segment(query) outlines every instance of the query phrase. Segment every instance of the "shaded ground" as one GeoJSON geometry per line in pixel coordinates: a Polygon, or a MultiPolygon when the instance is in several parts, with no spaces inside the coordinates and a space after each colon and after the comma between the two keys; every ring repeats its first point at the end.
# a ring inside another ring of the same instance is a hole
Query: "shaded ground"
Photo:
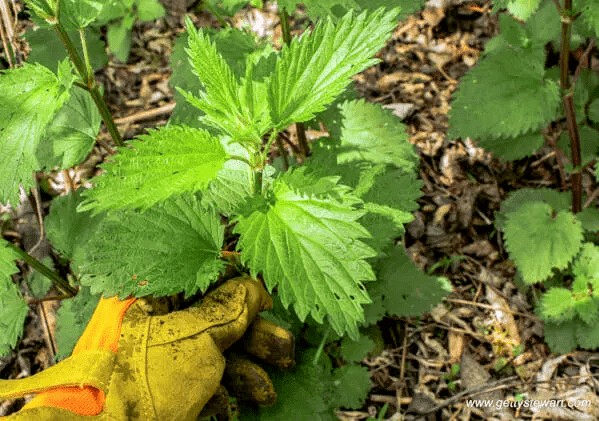
{"type": "MultiPolygon", "coordinates": [[[[543,325],[533,312],[534,294],[523,294],[513,283],[515,269],[507,259],[500,232],[493,227],[494,213],[509,191],[526,186],[558,187],[561,183],[554,154],[548,147],[529,159],[506,163],[493,158],[468,139],[463,141],[446,138],[450,98],[460,78],[474,65],[487,40],[497,33],[497,17],[489,15],[488,3],[430,3],[426,9],[411,16],[399,25],[386,47],[378,54],[383,62],[354,78],[360,95],[391,108],[405,123],[421,159],[420,175],[425,184],[415,220],[408,227],[404,243],[412,259],[424,269],[449,278],[454,292],[436,309],[420,319],[386,319],[380,324],[386,341],[386,350],[361,362],[370,368],[374,386],[366,403],[360,411],[338,411],[341,420],[358,420],[377,415],[384,404],[390,404],[385,419],[430,420],[556,419],[571,420],[598,419],[597,381],[590,376],[597,372],[597,354],[580,352],[555,357],[543,342],[543,325]],[[479,409],[466,406],[467,399],[515,399],[516,395],[531,399],[590,399],[593,405],[578,411],[562,408],[528,409],[502,408],[479,409]]],[[[96,76],[104,84],[107,101],[126,140],[146,129],[166,122],[174,102],[168,82],[170,71],[168,60],[176,34],[183,31],[183,17],[171,15],[154,23],[135,25],[132,53],[127,65],[113,60],[96,76]]],[[[50,335],[44,334],[44,319],[49,320],[47,329],[53,332],[52,315],[56,307],[50,304],[43,310],[31,311],[24,338],[17,351],[0,361],[1,378],[21,378],[48,366],[52,358],[50,335]]],[[[50,186],[60,193],[85,184],[110,148],[98,145],[85,165],[50,175],[50,186]]],[[[3,233],[6,238],[22,243],[28,250],[36,246],[39,232],[34,204],[15,213],[12,228],[3,233]]],[[[281,33],[273,6],[266,12],[248,9],[236,17],[235,23],[245,22],[278,38],[281,33]]],[[[218,21],[205,11],[195,14],[196,26],[218,26],[218,21]]],[[[23,400],[0,403],[0,416],[16,410],[23,405],[23,400]]],[[[587,195],[594,198],[592,177],[584,183],[587,195]]],[[[42,256],[51,251],[41,243],[34,250],[42,256]]],[[[105,131],[99,136],[103,146],[112,143],[105,131]]],[[[42,214],[50,203],[44,198],[38,203],[42,214]]],[[[547,131],[548,139],[556,133],[547,131]]]]}

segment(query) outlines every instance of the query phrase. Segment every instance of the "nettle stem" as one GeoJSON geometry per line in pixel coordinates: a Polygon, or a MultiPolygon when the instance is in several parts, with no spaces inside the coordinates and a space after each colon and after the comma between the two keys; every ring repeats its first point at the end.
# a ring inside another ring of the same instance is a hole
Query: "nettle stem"
{"type": "Polygon", "coordinates": [[[41,262],[22,249],[9,242],[6,242],[12,249],[18,253],[23,260],[37,271],[49,279],[65,293],[72,297],[78,294],[78,290],[70,285],[67,281],[61,278],[58,274],[41,262]]]}
{"type": "Polygon", "coordinates": [[[69,36],[60,22],[56,22],[53,26],[54,30],[58,35],[66,49],[70,58],[78,73],[84,85],[77,84],[77,86],[82,87],[90,93],[113,140],[117,146],[124,146],[124,143],[115,123],[111,113],[106,104],[94,77],[90,62],[84,35],[80,32],[82,46],[84,53],[85,61],[81,58],[69,36]]]}
{"type": "MultiPolygon", "coordinates": [[[[304,159],[310,155],[310,150],[309,145],[307,141],[304,124],[302,123],[295,123],[297,137],[300,148],[301,153],[304,159]]],[[[283,39],[285,43],[289,45],[291,42],[291,35],[289,23],[289,16],[285,8],[281,8],[280,17],[282,32],[283,39]]]]}
{"type": "Polygon", "coordinates": [[[580,138],[576,120],[573,96],[573,86],[570,85],[569,74],[569,65],[570,47],[571,29],[574,18],[572,8],[572,0],[564,0],[564,7],[560,10],[561,22],[561,40],[560,63],[560,87],[562,92],[566,92],[562,99],[565,110],[571,149],[572,164],[574,169],[571,176],[572,192],[572,212],[575,214],[581,211],[582,197],[582,182],[581,161],[580,138]]]}

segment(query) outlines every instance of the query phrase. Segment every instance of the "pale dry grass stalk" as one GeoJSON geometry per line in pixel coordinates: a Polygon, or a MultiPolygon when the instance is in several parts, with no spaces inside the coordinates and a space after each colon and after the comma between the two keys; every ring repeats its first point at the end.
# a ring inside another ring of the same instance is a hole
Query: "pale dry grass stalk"
{"type": "Polygon", "coordinates": [[[17,10],[15,0],[0,0],[0,36],[5,55],[10,68],[14,68],[15,64],[13,61],[13,55],[15,52],[17,47],[15,41],[15,29],[17,21],[17,10]]]}

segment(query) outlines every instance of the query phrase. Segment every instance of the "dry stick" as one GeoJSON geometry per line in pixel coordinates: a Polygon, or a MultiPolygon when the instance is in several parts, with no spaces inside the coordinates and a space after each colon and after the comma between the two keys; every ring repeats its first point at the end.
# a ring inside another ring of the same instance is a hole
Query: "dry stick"
{"type": "Polygon", "coordinates": [[[540,319],[536,316],[525,313],[514,311],[508,308],[498,308],[491,305],[463,300],[459,299],[455,299],[445,298],[444,301],[450,302],[458,304],[462,304],[474,306],[492,310],[497,310],[509,312],[510,314],[530,318],[536,320],[540,319]]]}
{"type": "MultiPolygon", "coordinates": [[[[404,321],[404,327],[405,331],[404,334],[401,359],[400,364],[400,375],[399,379],[403,382],[405,375],[405,365],[407,354],[408,322],[404,321]]],[[[396,392],[396,403],[399,409],[401,403],[402,397],[401,392],[399,393],[396,392]]],[[[398,390],[402,390],[399,387],[398,390]]]]}
{"type": "Polygon", "coordinates": [[[50,362],[51,365],[55,365],[54,364],[55,357],[57,353],[57,347],[55,339],[51,331],[49,326],[48,319],[44,306],[41,301],[38,305],[38,309],[42,323],[43,328],[45,337],[47,342],[47,346],[49,350],[51,355],[50,362]]]}
{"type": "Polygon", "coordinates": [[[588,198],[583,205],[583,208],[585,208],[589,207],[594,200],[599,196],[599,188],[598,188],[594,190],[588,198]]]}
{"type": "MultiPolygon", "coordinates": [[[[14,25],[11,21],[11,15],[9,10],[8,5],[5,0],[0,0],[0,13],[1,17],[0,26],[0,38],[1,38],[7,60],[10,68],[14,68],[15,65],[12,60],[12,56],[11,51],[16,55],[14,39],[14,25]]],[[[13,8],[14,10],[14,3],[13,8]]]]}
{"type": "Polygon", "coordinates": [[[584,66],[588,64],[588,57],[595,44],[595,38],[592,38],[589,43],[589,44],[580,59],[571,83],[573,88],[574,87],[583,67],[584,66]]]}
{"type": "Polygon", "coordinates": [[[142,120],[153,118],[160,115],[167,114],[171,113],[175,107],[176,103],[174,101],[173,103],[169,103],[160,107],[148,110],[143,111],[124,117],[114,120],[114,124],[120,125],[132,123],[142,120]]]}

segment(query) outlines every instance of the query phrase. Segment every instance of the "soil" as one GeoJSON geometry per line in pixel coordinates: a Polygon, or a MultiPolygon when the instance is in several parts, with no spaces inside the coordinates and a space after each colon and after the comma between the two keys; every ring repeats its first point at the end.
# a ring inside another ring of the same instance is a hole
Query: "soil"
{"type": "MultiPolygon", "coordinates": [[[[447,132],[451,99],[461,77],[475,65],[487,41],[498,33],[498,17],[490,13],[491,4],[457,0],[431,0],[425,9],[408,16],[397,27],[385,48],[379,52],[380,63],[353,78],[360,96],[389,108],[403,120],[420,157],[420,177],[425,183],[414,221],[409,224],[403,242],[413,261],[426,271],[437,264],[434,275],[448,277],[454,290],[437,308],[419,318],[387,318],[379,324],[385,339],[385,350],[362,361],[371,371],[372,390],[362,409],[336,412],[340,420],[359,420],[377,416],[384,404],[389,404],[384,420],[574,420],[599,419],[596,376],[598,353],[579,351],[563,355],[552,354],[543,339],[543,323],[534,313],[535,293],[542,287],[520,290],[514,282],[515,268],[507,255],[500,231],[494,227],[494,215],[509,192],[525,187],[567,188],[568,180],[562,178],[555,152],[548,145],[529,158],[511,162],[503,161],[480,149],[472,139],[448,139],[447,132]],[[590,400],[589,408],[469,408],[468,399],[494,399],[515,402],[517,396],[532,400],[567,399],[590,400]]],[[[114,58],[95,75],[105,90],[105,98],[125,139],[130,139],[150,128],[165,124],[174,105],[173,90],[167,83],[171,72],[168,61],[176,36],[184,31],[184,16],[178,12],[189,4],[171,0],[168,16],[155,22],[135,24],[132,51],[126,64],[114,58]]],[[[31,306],[23,339],[8,357],[0,359],[0,378],[23,378],[51,365],[54,346],[52,339],[56,301],[31,306]]],[[[39,217],[47,213],[51,197],[47,195],[23,195],[24,205],[17,209],[1,208],[0,213],[9,215],[11,224],[2,234],[39,257],[50,256],[57,259],[46,240],[40,240],[39,217]]],[[[39,180],[47,180],[53,194],[61,194],[80,187],[89,187],[89,180],[98,170],[97,164],[114,151],[109,134],[103,128],[93,152],[83,164],[68,170],[39,175],[39,180]]],[[[275,5],[268,3],[264,10],[246,8],[233,18],[234,25],[250,25],[255,31],[279,40],[281,32],[275,5]]],[[[219,21],[208,12],[191,7],[191,15],[196,27],[219,27],[219,21]]],[[[584,174],[583,187],[590,204],[598,194],[591,172],[584,174]]],[[[17,411],[26,400],[0,401],[0,416],[17,411]]],[[[306,16],[300,11],[292,15],[294,34],[306,27],[306,16]]],[[[561,121],[546,130],[547,139],[555,139],[566,124],[561,121]]],[[[21,12],[15,30],[20,35],[32,25],[21,12]]],[[[599,61],[598,48],[593,49],[590,58],[594,69],[599,61]]],[[[28,54],[25,41],[18,43],[23,58],[28,54]]],[[[293,128],[288,132],[291,143],[296,142],[293,128]]],[[[21,278],[32,269],[23,265],[21,278]]]]}

